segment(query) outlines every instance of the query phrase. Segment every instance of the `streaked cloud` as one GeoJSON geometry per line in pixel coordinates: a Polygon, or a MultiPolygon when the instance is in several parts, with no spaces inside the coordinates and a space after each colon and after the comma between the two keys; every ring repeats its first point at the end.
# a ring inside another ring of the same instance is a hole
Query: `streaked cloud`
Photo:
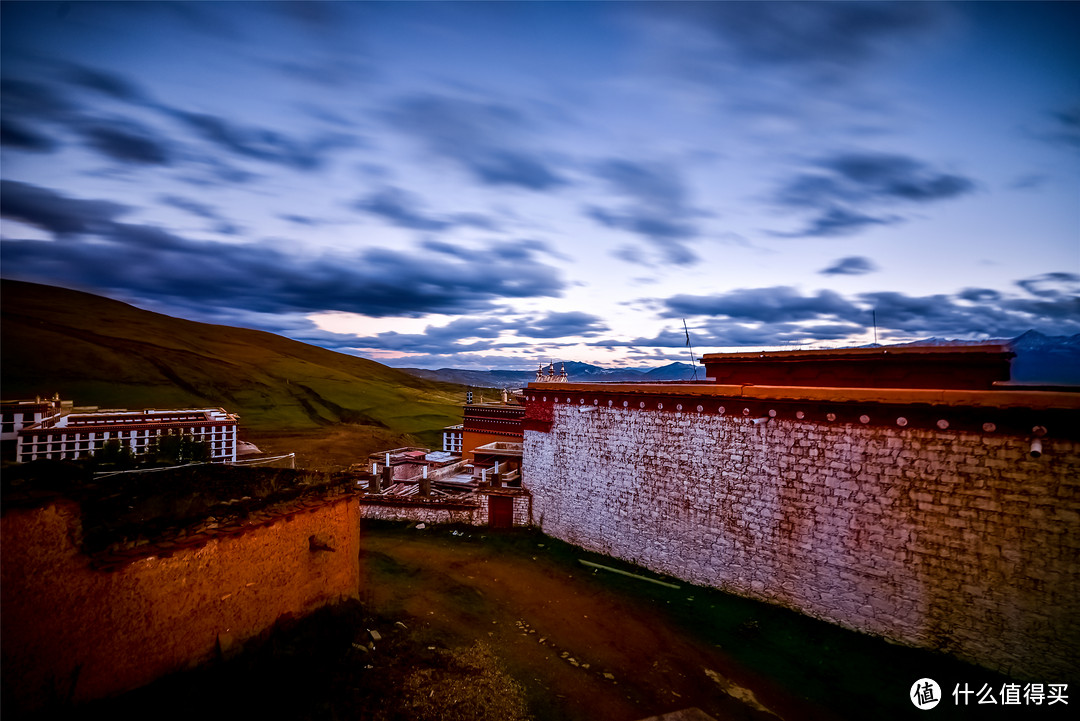
{"type": "Polygon", "coordinates": [[[977,186],[972,179],[956,174],[938,171],[923,162],[909,156],[872,152],[849,152],[816,159],[809,164],[809,170],[798,173],[784,182],[775,192],[774,199],[777,204],[795,209],[811,209],[817,213],[802,230],[776,234],[791,237],[825,237],[851,234],[870,226],[895,224],[905,220],[901,215],[882,214],[884,208],[911,206],[956,198],[973,192],[977,186]]]}
{"type": "Polygon", "coordinates": [[[861,256],[849,256],[837,260],[831,265],[818,272],[828,275],[861,275],[873,272],[878,270],[876,264],[868,258],[861,256]]]}
{"type": "Polygon", "coordinates": [[[877,59],[887,50],[935,26],[942,12],[931,4],[899,2],[839,2],[817,3],[791,2],[768,2],[764,3],[680,3],[674,9],[658,8],[654,10],[677,17],[681,15],[696,28],[712,33],[735,58],[742,62],[788,67],[816,75],[850,73],[877,59]]]}
{"type": "MultiPolygon", "coordinates": [[[[604,181],[610,191],[625,198],[625,202],[618,208],[587,207],[584,214],[602,225],[638,235],[655,246],[664,262],[679,265],[689,265],[698,261],[700,257],[685,243],[699,236],[700,232],[693,222],[694,218],[706,214],[688,205],[686,188],[675,167],[658,163],[646,163],[620,159],[607,159],[593,167],[594,174],[604,181]]],[[[635,257],[619,251],[617,257],[628,259],[635,257]]]]}
{"type": "Polygon", "coordinates": [[[176,315],[258,326],[340,350],[419,364],[495,364],[538,354],[570,360],[659,361],[683,349],[682,318],[703,348],[865,343],[875,308],[883,340],[949,334],[975,338],[1035,328],[1058,336],[1076,327],[1076,140],[1076,9],[1067,3],[723,3],[338,3],[334,4],[214,3],[3,3],[0,124],[4,176],[1,250],[4,276],[75,285],[176,315]],[[336,310],[367,317],[366,341],[314,327],[309,317],[336,310]]]}
{"type": "Polygon", "coordinates": [[[130,207],[110,201],[70,198],[49,189],[13,180],[2,180],[0,184],[0,214],[53,233],[59,237],[81,234],[90,234],[111,227],[116,218],[130,211],[130,207]]]}
{"type": "Polygon", "coordinates": [[[435,214],[425,209],[422,200],[414,194],[394,186],[386,186],[356,201],[353,207],[397,226],[420,231],[442,231],[459,226],[466,226],[488,230],[494,230],[497,226],[494,220],[482,214],[476,213],[455,213],[443,215],[435,214]]]}
{"type": "Polygon", "coordinates": [[[357,141],[354,137],[339,133],[320,133],[314,137],[303,139],[270,128],[240,124],[213,114],[171,109],[169,113],[196,133],[219,148],[242,157],[276,164],[303,171],[312,171],[321,168],[334,151],[354,145],[357,141]]]}
{"type": "Polygon", "coordinates": [[[414,316],[432,313],[472,313],[492,311],[502,299],[559,296],[566,287],[557,269],[540,261],[528,248],[493,246],[484,265],[447,259],[436,265],[416,253],[372,247],[347,255],[290,253],[249,243],[244,244],[191,240],[159,227],[115,220],[129,209],[111,202],[73,199],[47,189],[13,181],[3,181],[2,215],[48,230],[64,241],[37,241],[9,238],[4,241],[4,268],[6,276],[38,281],[51,277],[60,282],[94,286],[193,307],[211,303],[254,312],[313,312],[327,309],[381,316],[414,316]]]}
{"type": "Polygon", "coordinates": [[[174,152],[168,143],[144,126],[129,120],[102,119],[78,124],[74,127],[86,144],[106,157],[117,162],[150,165],[171,165],[174,152]]]}
{"type": "MultiPolygon", "coordinates": [[[[1007,294],[987,289],[965,289],[957,292],[918,296],[892,291],[865,292],[847,295],[828,290],[806,293],[789,286],[743,289],[703,296],[676,295],[662,301],[662,315],[671,318],[696,318],[700,344],[724,346],[801,344],[832,340],[853,340],[869,325],[872,310],[882,338],[903,340],[932,336],[958,338],[988,337],[1001,338],[1015,337],[1030,329],[1055,335],[1080,333],[1080,276],[1068,273],[1051,273],[1015,282],[1024,294],[1007,294]]],[[[637,345],[677,345],[676,333],[664,338],[638,339],[637,345]]]]}
{"type": "Polygon", "coordinates": [[[415,138],[426,151],[457,166],[484,185],[517,187],[535,191],[551,190],[567,184],[553,157],[521,141],[535,129],[523,113],[507,105],[433,94],[404,97],[387,110],[386,117],[392,128],[415,138]]]}

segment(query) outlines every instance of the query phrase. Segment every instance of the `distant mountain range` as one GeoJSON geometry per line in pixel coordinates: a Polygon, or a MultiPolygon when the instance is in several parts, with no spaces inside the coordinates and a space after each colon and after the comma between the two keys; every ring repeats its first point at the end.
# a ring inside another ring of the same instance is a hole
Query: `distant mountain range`
{"type": "Polygon", "coordinates": [[[1080,386],[1080,334],[1069,336],[1048,336],[1035,331],[1029,331],[1010,341],[1011,348],[1018,354],[1012,363],[1012,378],[1013,382],[1036,384],[1040,383],[1073,385],[1080,386]]]}
{"type": "MultiPolygon", "coordinates": [[[[676,362],[657,368],[606,368],[582,362],[565,362],[565,369],[569,380],[573,382],[639,382],[686,381],[694,379],[694,367],[689,364],[676,362]]],[[[446,368],[434,370],[411,368],[401,368],[400,370],[428,380],[455,383],[477,387],[506,388],[518,388],[535,380],[536,371],[493,370],[487,371],[446,368]]],[[[699,365],[697,369],[697,380],[705,381],[704,367],[699,365]]],[[[563,368],[563,364],[556,362],[554,371],[558,374],[563,368]]]]}
{"type": "MultiPolygon", "coordinates": [[[[1013,383],[1029,385],[1080,385],[1080,334],[1069,336],[1049,336],[1032,330],[1012,339],[970,341],[929,338],[899,345],[908,346],[945,345],[970,345],[996,343],[1010,346],[1017,355],[1012,361],[1011,374],[1013,383]]],[[[677,362],[653,369],[617,368],[605,368],[581,362],[565,362],[565,368],[570,382],[637,382],[686,381],[694,379],[694,367],[689,364],[677,362]]],[[[486,371],[446,368],[436,370],[401,368],[405,372],[430,380],[455,383],[477,387],[502,388],[520,387],[535,380],[535,371],[494,370],[486,371]]],[[[697,365],[697,380],[705,380],[704,366],[697,365]]],[[[555,363],[556,374],[562,369],[562,364],[555,363]]]]}

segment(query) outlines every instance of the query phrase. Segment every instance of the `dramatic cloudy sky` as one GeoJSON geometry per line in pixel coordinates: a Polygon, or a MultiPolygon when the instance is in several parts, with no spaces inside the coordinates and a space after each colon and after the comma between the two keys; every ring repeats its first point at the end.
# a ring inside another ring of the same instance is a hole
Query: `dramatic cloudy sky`
{"type": "Polygon", "coordinates": [[[641,366],[686,359],[684,319],[699,350],[856,345],[872,342],[875,311],[880,339],[1011,337],[1031,328],[1055,335],[1080,333],[1080,4],[1076,3],[237,3],[35,3],[2,5],[2,275],[97,292],[171,315],[267,330],[400,366],[528,367],[547,359],[641,366]]]}

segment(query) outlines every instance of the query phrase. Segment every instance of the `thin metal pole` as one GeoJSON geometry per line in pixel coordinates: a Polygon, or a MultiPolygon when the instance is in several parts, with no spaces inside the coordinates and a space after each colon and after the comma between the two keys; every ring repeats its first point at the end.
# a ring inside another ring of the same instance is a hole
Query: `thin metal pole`
{"type": "Polygon", "coordinates": [[[692,346],[685,319],[683,319],[684,329],[686,337],[686,344],[690,351],[691,358],[692,362],[693,374],[693,380],[697,381],[696,380],[696,361],[694,355],[692,346]]]}

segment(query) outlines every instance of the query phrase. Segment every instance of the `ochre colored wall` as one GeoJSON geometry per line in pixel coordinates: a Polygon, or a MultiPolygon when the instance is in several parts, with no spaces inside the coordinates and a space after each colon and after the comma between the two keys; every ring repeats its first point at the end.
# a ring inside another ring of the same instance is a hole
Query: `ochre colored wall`
{"type": "Polygon", "coordinates": [[[475,459],[473,452],[477,447],[495,442],[520,442],[520,437],[511,435],[487,433],[466,430],[463,434],[462,456],[471,462],[475,459]]]}
{"type": "MultiPolygon", "coordinates": [[[[696,583],[784,606],[842,625],[912,645],[938,649],[1017,677],[1050,684],[1080,678],[1080,441],[1054,435],[1070,427],[1051,425],[1040,458],[1030,456],[1030,436],[905,426],[889,425],[821,418],[797,420],[794,413],[756,425],[753,419],[768,409],[742,416],[742,403],[704,396],[663,402],[645,396],[607,404],[601,389],[578,395],[560,394],[559,403],[529,410],[540,430],[525,430],[524,479],[533,497],[533,516],[546,534],[696,583]],[[731,414],[719,414],[717,403],[727,401],[731,414]]],[[[868,404],[862,411],[870,421],[883,415],[868,404]]]]}
{"type": "Polygon", "coordinates": [[[119,693],[145,684],[163,675],[204,662],[267,629],[285,614],[299,615],[342,598],[359,597],[359,509],[355,495],[300,505],[237,532],[218,534],[198,547],[148,547],[144,556],[107,570],[95,570],[92,559],[76,547],[80,530],[79,509],[73,502],[57,501],[38,509],[8,509],[0,522],[2,541],[2,654],[5,707],[30,709],[70,699],[77,702],[119,693]],[[334,551],[311,550],[311,535],[334,551]]]}

